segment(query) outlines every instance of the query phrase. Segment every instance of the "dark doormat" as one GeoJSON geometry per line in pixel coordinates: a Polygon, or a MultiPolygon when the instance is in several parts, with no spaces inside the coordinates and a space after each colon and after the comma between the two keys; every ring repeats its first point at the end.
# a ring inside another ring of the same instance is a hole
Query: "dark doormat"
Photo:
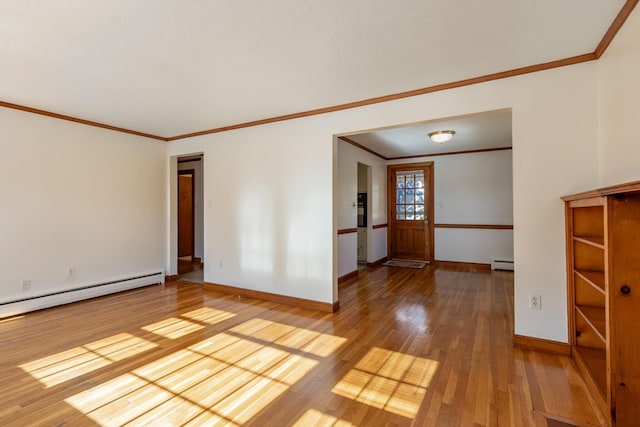
{"type": "Polygon", "coordinates": [[[394,259],[387,261],[382,264],[384,266],[388,266],[403,267],[420,269],[424,268],[427,263],[426,261],[400,260],[402,259],[394,259]]]}

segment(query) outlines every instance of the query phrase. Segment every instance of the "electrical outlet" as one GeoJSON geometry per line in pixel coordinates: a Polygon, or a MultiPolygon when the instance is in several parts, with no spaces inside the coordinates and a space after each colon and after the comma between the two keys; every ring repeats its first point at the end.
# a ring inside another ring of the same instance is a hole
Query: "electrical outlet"
{"type": "Polygon", "coordinates": [[[21,283],[21,290],[24,291],[30,290],[31,286],[31,280],[22,280],[21,283]]]}
{"type": "Polygon", "coordinates": [[[530,309],[541,310],[541,295],[539,294],[530,294],[529,297],[529,305],[530,309]]]}
{"type": "Polygon", "coordinates": [[[75,268],[73,267],[68,267],[67,270],[66,275],[67,273],[67,278],[71,278],[75,276],[75,268]]]}

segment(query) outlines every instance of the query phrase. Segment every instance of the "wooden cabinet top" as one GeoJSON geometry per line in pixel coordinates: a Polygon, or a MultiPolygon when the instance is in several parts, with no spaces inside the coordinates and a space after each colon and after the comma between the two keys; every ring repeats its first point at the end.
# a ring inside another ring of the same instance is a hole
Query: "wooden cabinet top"
{"type": "Polygon", "coordinates": [[[640,180],[632,182],[616,185],[593,190],[579,193],[562,197],[562,201],[570,201],[579,200],[587,198],[600,197],[618,194],[637,192],[640,192],[640,180]]]}

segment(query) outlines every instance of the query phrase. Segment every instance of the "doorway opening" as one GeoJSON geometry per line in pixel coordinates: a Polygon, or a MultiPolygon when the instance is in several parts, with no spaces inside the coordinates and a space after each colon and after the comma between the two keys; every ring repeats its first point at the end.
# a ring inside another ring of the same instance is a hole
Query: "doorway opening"
{"type": "Polygon", "coordinates": [[[365,163],[371,167],[367,205],[368,226],[366,233],[367,265],[376,267],[391,258],[428,261],[447,266],[459,266],[490,271],[495,259],[513,260],[513,198],[512,109],[499,109],[373,129],[352,131],[335,137],[335,201],[334,220],[336,224],[335,261],[336,282],[348,280],[351,273],[360,268],[357,257],[355,219],[357,178],[354,167],[357,162],[365,163]],[[456,131],[452,142],[440,144],[428,139],[429,134],[443,129],[456,131]],[[421,177],[419,162],[433,164],[421,177]],[[406,187],[398,188],[397,175],[400,171],[406,187]],[[416,196],[424,198],[424,207],[414,201],[416,196]],[[407,186],[407,179],[413,183],[413,189],[407,186]],[[415,188],[417,180],[423,188],[415,188]]]}
{"type": "Polygon", "coordinates": [[[371,187],[369,178],[371,167],[358,161],[357,166],[358,169],[357,174],[357,259],[358,269],[365,268],[367,264],[368,256],[368,229],[371,222],[370,217],[370,199],[371,187]]]}
{"type": "Polygon", "coordinates": [[[203,155],[179,157],[177,161],[177,272],[181,280],[204,283],[204,267],[203,256],[204,252],[203,237],[203,224],[204,220],[203,209],[203,155]]]}

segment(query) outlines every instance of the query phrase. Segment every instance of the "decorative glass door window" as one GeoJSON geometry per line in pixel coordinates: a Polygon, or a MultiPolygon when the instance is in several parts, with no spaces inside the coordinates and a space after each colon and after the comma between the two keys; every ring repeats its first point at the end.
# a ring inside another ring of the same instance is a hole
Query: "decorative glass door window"
{"type": "Polygon", "coordinates": [[[425,220],[425,182],[423,169],[415,171],[397,171],[396,176],[396,220],[425,220]]]}

